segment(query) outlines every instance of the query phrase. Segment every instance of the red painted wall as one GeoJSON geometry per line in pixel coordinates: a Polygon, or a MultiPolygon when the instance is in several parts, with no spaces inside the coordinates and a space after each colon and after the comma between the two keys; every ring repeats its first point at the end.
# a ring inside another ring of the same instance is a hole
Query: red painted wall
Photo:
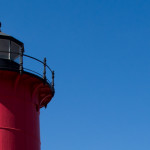
{"type": "Polygon", "coordinates": [[[10,71],[0,71],[0,150],[40,150],[40,136],[39,117],[40,111],[38,108],[42,107],[44,105],[49,102],[52,97],[52,92],[48,85],[44,85],[42,81],[42,80],[33,76],[29,74],[25,74],[21,75],[19,73],[10,71]]]}

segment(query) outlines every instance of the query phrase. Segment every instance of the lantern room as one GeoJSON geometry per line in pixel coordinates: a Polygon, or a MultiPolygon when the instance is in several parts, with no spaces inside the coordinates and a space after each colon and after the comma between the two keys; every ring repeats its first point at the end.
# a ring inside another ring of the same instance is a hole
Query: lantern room
{"type": "Polygon", "coordinates": [[[1,32],[0,33],[0,58],[2,59],[6,59],[13,60],[13,61],[19,57],[19,54],[23,48],[23,43],[13,37],[8,35],[1,32]]]}

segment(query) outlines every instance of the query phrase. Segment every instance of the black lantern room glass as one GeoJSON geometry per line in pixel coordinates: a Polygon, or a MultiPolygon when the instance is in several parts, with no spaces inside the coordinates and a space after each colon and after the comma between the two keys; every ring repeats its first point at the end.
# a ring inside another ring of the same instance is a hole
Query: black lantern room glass
{"type": "Polygon", "coordinates": [[[23,45],[20,41],[19,41],[12,37],[1,32],[0,33],[0,59],[7,59],[15,61],[19,56],[21,49],[22,51],[23,45]]]}

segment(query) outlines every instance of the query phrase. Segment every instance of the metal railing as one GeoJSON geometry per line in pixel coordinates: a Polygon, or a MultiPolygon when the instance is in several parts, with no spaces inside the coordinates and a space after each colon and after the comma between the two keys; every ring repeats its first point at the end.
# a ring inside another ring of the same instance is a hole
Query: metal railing
{"type": "MultiPolygon", "coordinates": [[[[51,86],[54,90],[54,71],[48,66],[46,62],[46,58],[45,57],[43,61],[42,61],[34,57],[24,54],[24,50],[22,49],[19,53],[17,52],[12,52],[0,51],[0,53],[5,53],[10,54],[8,55],[14,54],[18,55],[19,58],[20,56],[19,63],[16,64],[19,64],[19,68],[20,74],[24,73],[22,72],[26,70],[37,75],[42,78],[43,78],[45,84],[47,81],[51,86]],[[34,60],[42,64],[43,68],[43,75],[42,73],[38,73],[37,71],[27,68],[23,66],[24,63],[23,58],[26,57],[30,59],[30,60],[34,60]],[[47,70],[51,72],[52,77],[51,82],[49,80],[49,78],[48,80],[46,76],[47,74],[47,70]]],[[[10,58],[8,58],[8,60],[13,60],[10,58]]]]}

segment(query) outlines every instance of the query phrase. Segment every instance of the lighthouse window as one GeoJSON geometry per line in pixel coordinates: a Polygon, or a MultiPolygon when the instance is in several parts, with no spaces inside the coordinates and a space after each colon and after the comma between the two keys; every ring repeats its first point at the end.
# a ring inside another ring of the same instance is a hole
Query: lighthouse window
{"type": "Polygon", "coordinates": [[[19,57],[20,47],[19,45],[12,41],[11,44],[11,52],[10,59],[13,60],[17,59],[19,57]]]}
{"type": "Polygon", "coordinates": [[[9,56],[10,45],[9,42],[10,44],[10,41],[5,39],[0,39],[0,58],[7,59],[9,59],[10,54],[9,56]]]}

